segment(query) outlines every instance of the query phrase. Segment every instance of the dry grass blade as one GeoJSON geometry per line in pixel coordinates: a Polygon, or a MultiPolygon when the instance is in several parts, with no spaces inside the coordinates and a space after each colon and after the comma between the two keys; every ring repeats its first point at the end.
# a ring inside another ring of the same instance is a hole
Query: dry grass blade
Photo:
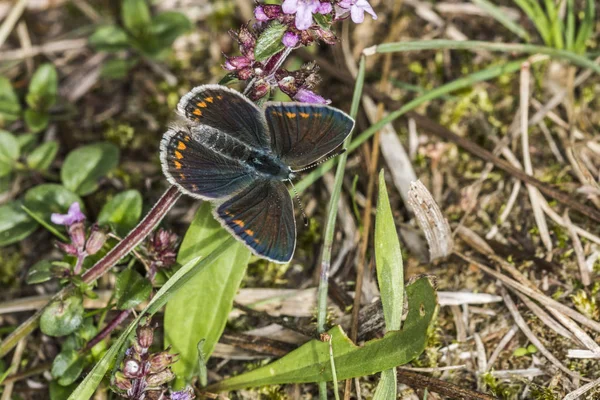
{"type": "Polygon", "coordinates": [[[584,250],[578,235],[570,219],[567,210],[563,215],[563,220],[567,228],[572,240],[573,244],[573,249],[575,253],[577,262],[580,270],[581,277],[581,281],[584,286],[589,286],[591,283],[590,271],[588,269],[586,262],[584,250]]]}
{"type": "Polygon", "coordinates": [[[518,311],[516,305],[510,297],[506,289],[502,288],[502,296],[506,305],[514,320],[524,334],[533,345],[555,366],[566,374],[577,379],[587,380],[577,373],[570,370],[561,363],[544,345],[531,330],[523,318],[518,311]]]}
{"type": "Polygon", "coordinates": [[[598,379],[584,385],[573,391],[567,394],[563,399],[564,400],[573,400],[577,399],[584,394],[600,385],[600,379],[598,379]]]}
{"type": "Polygon", "coordinates": [[[513,325],[500,341],[492,353],[488,360],[487,367],[487,372],[491,369],[500,354],[516,334],[519,329],[517,325],[513,325]]]}
{"type": "Polygon", "coordinates": [[[433,260],[447,256],[452,252],[453,246],[453,240],[451,231],[447,221],[430,193],[420,180],[412,183],[408,194],[409,198],[408,204],[411,206],[415,214],[419,226],[423,231],[429,246],[430,256],[431,260],[433,260]]]}

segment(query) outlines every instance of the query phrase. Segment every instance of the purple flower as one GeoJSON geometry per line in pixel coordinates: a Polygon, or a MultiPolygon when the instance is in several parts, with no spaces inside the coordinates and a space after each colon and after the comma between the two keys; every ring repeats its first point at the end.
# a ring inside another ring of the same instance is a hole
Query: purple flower
{"type": "Polygon", "coordinates": [[[282,5],[283,12],[287,14],[295,14],[295,25],[298,30],[308,30],[313,24],[312,14],[316,13],[325,14],[331,12],[332,8],[330,3],[322,3],[318,0],[285,0],[282,5]]]}
{"type": "Polygon", "coordinates": [[[260,6],[260,5],[255,8],[254,13],[256,19],[261,22],[264,22],[269,20],[269,17],[265,14],[263,6],[260,6]]]}
{"type": "Polygon", "coordinates": [[[336,5],[342,10],[341,14],[345,14],[350,11],[351,20],[355,23],[360,23],[364,21],[364,13],[366,12],[370,14],[375,21],[377,16],[373,9],[367,0],[342,0],[336,5]]]}
{"type": "Polygon", "coordinates": [[[292,32],[286,32],[283,37],[282,40],[283,44],[287,47],[295,47],[297,44],[299,40],[299,36],[296,34],[292,32]]]}
{"type": "Polygon", "coordinates": [[[310,90],[304,88],[300,88],[294,96],[293,99],[297,101],[305,103],[322,104],[330,104],[332,100],[328,100],[315,93],[310,90]]]}
{"type": "Polygon", "coordinates": [[[81,211],[80,206],[78,202],[73,202],[69,208],[67,214],[63,214],[53,213],[51,216],[51,220],[54,224],[61,225],[69,226],[75,224],[75,223],[84,221],[86,217],[81,211]]]}
{"type": "Polygon", "coordinates": [[[196,397],[195,396],[192,389],[191,388],[187,388],[185,389],[180,391],[172,392],[171,395],[171,400],[192,400],[196,397]]]}

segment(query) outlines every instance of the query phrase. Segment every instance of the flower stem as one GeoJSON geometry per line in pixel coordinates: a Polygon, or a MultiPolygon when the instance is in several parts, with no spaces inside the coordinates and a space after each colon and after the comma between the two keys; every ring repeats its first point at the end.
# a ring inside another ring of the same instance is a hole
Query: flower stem
{"type": "Polygon", "coordinates": [[[125,320],[131,313],[132,309],[122,311],[105,327],[91,340],[87,343],[85,347],[81,351],[81,353],[85,353],[105,338],[125,320]]]}
{"type": "MultiPolygon", "coordinates": [[[[91,268],[82,275],[82,279],[87,283],[93,282],[105,273],[121,259],[137,246],[158,224],[179,198],[181,194],[175,186],[171,186],[161,197],[145,217],[130,233],[91,268]]],[[[74,285],[69,285],[54,295],[49,302],[21,325],[0,343],[0,357],[6,355],[20,340],[28,335],[38,327],[39,321],[46,307],[54,301],[65,297],[75,289],[74,285]]]]}

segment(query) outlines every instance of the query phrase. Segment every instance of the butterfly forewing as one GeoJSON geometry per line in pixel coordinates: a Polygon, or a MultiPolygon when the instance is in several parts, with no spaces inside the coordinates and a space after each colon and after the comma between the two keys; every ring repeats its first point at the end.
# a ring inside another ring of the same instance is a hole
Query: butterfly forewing
{"type": "Polygon", "coordinates": [[[216,199],[228,197],[237,192],[249,186],[255,180],[243,163],[224,156],[207,147],[204,143],[206,139],[215,130],[208,127],[173,127],[163,137],[161,144],[161,161],[164,172],[170,182],[176,185],[185,192],[195,197],[206,199],[216,199]]]}
{"type": "Polygon", "coordinates": [[[215,211],[215,215],[222,223],[236,238],[244,243],[257,255],[279,263],[285,263],[290,261],[294,252],[296,240],[296,229],[292,201],[285,185],[281,182],[270,180],[260,180],[248,188],[222,203],[215,211]]]}
{"type": "Polygon", "coordinates": [[[351,132],[354,125],[353,119],[343,112],[332,107],[321,105],[315,105],[300,103],[267,103],[265,114],[271,138],[271,147],[273,152],[280,157],[282,161],[294,169],[298,169],[308,165],[325,156],[339,146],[351,132]]]}
{"type": "Polygon", "coordinates": [[[178,105],[178,112],[194,123],[206,125],[218,129],[251,147],[258,149],[268,149],[270,141],[266,129],[262,111],[253,103],[238,92],[219,85],[204,85],[195,88],[181,99],[178,105]]]}

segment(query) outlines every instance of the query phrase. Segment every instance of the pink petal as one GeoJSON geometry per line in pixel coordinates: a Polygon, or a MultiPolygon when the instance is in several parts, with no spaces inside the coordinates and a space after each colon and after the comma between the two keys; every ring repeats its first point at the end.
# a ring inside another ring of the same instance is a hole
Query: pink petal
{"type": "Polygon", "coordinates": [[[298,9],[296,13],[296,18],[295,25],[298,30],[307,30],[311,26],[313,22],[312,17],[312,13],[308,5],[302,4],[298,9]]]}
{"type": "Polygon", "coordinates": [[[364,10],[358,6],[354,5],[351,9],[351,18],[354,23],[362,23],[364,20],[364,10]]]}
{"type": "Polygon", "coordinates": [[[376,20],[377,16],[369,2],[366,0],[357,0],[356,5],[356,7],[359,7],[371,15],[374,20],[376,20]]]}
{"type": "Polygon", "coordinates": [[[325,2],[319,4],[316,11],[321,14],[328,14],[332,11],[332,7],[331,3],[325,2]]]}

